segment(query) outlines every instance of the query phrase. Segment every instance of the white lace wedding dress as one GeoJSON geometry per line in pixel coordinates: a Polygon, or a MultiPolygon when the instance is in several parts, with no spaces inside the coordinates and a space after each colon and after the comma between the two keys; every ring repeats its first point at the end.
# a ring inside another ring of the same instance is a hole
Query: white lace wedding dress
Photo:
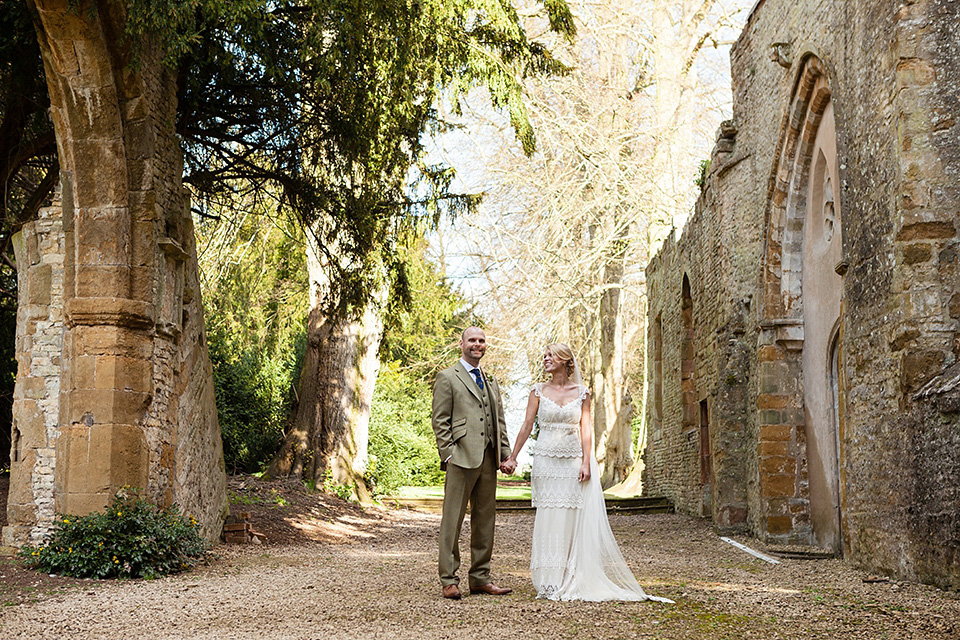
{"type": "Polygon", "coordinates": [[[579,433],[581,406],[589,391],[583,385],[578,398],[561,407],[541,392],[539,384],[532,390],[540,399],[538,411],[539,435],[533,447],[533,466],[531,478],[532,504],[536,509],[531,558],[531,575],[538,597],[555,600],[624,601],[652,600],[669,603],[674,601],[645,593],[626,564],[609,525],[596,462],[591,454],[591,478],[582,484],[578,479],[582,454],[579,433]]]}

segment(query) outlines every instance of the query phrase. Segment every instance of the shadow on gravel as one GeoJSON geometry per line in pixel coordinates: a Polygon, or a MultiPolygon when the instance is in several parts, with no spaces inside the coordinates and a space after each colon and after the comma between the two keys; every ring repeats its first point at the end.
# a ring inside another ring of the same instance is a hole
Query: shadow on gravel
{"type": "Polygon", "coordinates": [[[396,511],[378,508],[365,508],[321,491],[312,491],[297,479],[263,480],[255,476],[239,475],[228,477],[228,492],[231,514],[249,513],[253,530],[266,537],[266,545],[299,544],[317,542],[338,544],[371,539],[384,539],[403,534],[398,528],[409,532],[410,527],[431,526],[426,518],[403,518],[403,523],[390,516],[396,511]]]}

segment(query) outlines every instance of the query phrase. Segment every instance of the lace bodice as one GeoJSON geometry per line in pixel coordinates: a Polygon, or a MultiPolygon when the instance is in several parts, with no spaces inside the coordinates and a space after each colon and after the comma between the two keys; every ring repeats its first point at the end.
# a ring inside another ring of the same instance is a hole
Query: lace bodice
{"type": "Polygon", "coordinates": [[[540,398],[537,416],[539,427],[539,434],[532,451],[534,459],[531,486],[531,499],[534,507],[578,509],[583,505],[582,487],[579,481],[579,473],[582,457],[582,446],[580,440],[580,422],[582,411],[582,404],[588,393],[586,387],[581,387],[578,397],[564,404],[560,405],[542,393],[541,385],[537,384],[532,391],[540,398]]]}
{"type": "Polygon", "coordinates": [[[540,399],[537,415],[539,427],[539,435],[531,453],[535,455],[557,457],[580,457],[582,453],[579,432],[582,403],[589,393],[586,387],[581,386],[579,396],[561,406],[542,393],[542,384],[538,383],[533,389],[534,394],[540,399]]]}

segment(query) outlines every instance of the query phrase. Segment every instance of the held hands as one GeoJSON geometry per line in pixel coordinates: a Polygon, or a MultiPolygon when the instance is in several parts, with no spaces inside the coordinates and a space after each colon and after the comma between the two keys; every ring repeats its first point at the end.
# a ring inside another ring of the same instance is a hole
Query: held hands
{"type": "Polygon", "coordinates": [[[505,474],[509,475],[513,474],[517,467],[517,461],[511,454],[511,456],[502,461],[500,465],[500,470],[505,474]]]}

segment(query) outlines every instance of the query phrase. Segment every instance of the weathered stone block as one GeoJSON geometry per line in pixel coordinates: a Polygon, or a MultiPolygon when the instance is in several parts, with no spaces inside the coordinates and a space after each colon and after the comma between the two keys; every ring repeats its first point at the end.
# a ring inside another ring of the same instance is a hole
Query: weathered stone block
{"type": "Polygon", "coordinates": [[[760,458],[759,466],[761,474],[769,474],[773,475],[782,474],[788,474],[792,476],[796,474],[797,465],[796,461],[793,457],[785,456],[770,456],[760,458]]]}
{"type": "Polygon", "coordinates": [[[904,260],[905,264],[914,264],[929,261],[932,256],[931,246],[925,243],[923,244],[911,244],[904,248],[904,260]]]}
{"type": "Polygon", "coordinates": [[[95,374],[97,357],[92,355],[81,355],[74,358],[72,364],[72,371],[71,384],[74,389],[92,389],[96,388],[96,381],[95,374]]]}
{"type": "MultiPolygon", "coordinates": [[[[92,140],[75,140],[73,144],[74,158],[74,169],[77,173],[73,196],[78,211],[94,208],[114,205],[125,201],[127,190],[127,174],[124,143],[122,139],[101,139],[92,140]]],[[[78,232],[82,230],[82,224],[77,223],[78,232]]],[[[78,239],[78,246],[85,246],[83,242],[78,239]]],[[[111,240],[108,234],[104,239],[111,240]]]]}
{"type": "Polygon", "coordinates": [[[960,318],[960,293],[955,293],[950,297],[949,308],[949,313],[950,317],[955,319],[960,318]]]}
{"type": "Polygon", "coordinates": [[[895,352],[903,350],[910,343],[920,336],[920,332],[915,328],[910,328],[908,327],[899,332],[890,343],[890,347],[891,351],[895,352]]]}
{"type": "Polygon", "coordinates": [[[933,83],[936,79],[936,69],[928,61],[920,59],[915,58],[902,60],[897,66],[897,82],[900,87],[906,87],[925,86],[933,83]]]}
{"type": "MultiPolygon", "coordinates": [[[[759,362],[773,362],[781,360],[784,358],[784,354],[781,348],[771,345],[761,346],[758,350],[757,358],[759,362]]],[[[772,339],[775,334],[771,334],[771,339],[772,339]]]]}
{"type": "Polygon", "coordinates": [[[761,410],[760,415],[760,422],[763,424],[782,424],[787,421],[783,420],[784,413],[779,411],[767,410],[761,410]]]}
{"type": "Polygon", "coordinates": [[[156,266],[153,264],[131,268],[131,296],[136,299],[151,299],[158,285],[158,278],[156,266]]]}
{"type": "Polygon", "coordinates": [[[18,383],[21,387],[24,398],[35,400],[44,399],[47,395],[47,390],[45,384],[45,378],[24,375],[18,379],[18,383]]]}
{"type": "MultiPolygon", "coordinates": [[[[57,445],[57,451],[59,463],[57,472],[64,495],[97,494],[108,499],[114,491],[125,485],[143,488],[147,486],[148,472],[148,453],[143,432],[140,427],[128,425],[100,425],[92,427],[79,425],[62,428],[57,445]]],[[[58,502],[58,509],[70,513],[81,513],[70,498],[65,502],[58,502]]]]}
{"type": "Polygon", "coordinates": [[[70,397],[70,413],[68,417],[70,423],[85,425],[89,427],[96,425],[134,425],[140,423],[152,397],[146,393],[113,389],[106,390],[96,389],[84,389],[69,392],[70,397]]]}
{"type": "Polygon", "coordinates": [[[99,298],[110,297],[123,298],[127,297],[130,290],[130,267],[123,265],[85,265],[77,268],[76,279],[76,290],[77,296],[85,298],[99,298]]]}
{"type": "MultiPolygon", "coordinates": [[[[78,247],[77,265],[104,266],[129,266],[131,244],[129,210],[125,207],[110,208],[103,207],[96,209],[78,210],[75,225],[76,240],[78,247]]],[[[121,293],[101,293],[100,296],[127,297],[121,293]]]]}
{"type": "Polygon", "coordinates": [[[902,361],[902,377],[903,383],[907,389],[917,389],[942,370],[945,360],[945,354],[940,351],[917,351],[904,354],[902,361]]]}
{"type": "Polygon", "coordinates": [[[773,424],[761,424],[759,432],[759,438],[761,442],[776,441],[789,441],[793,439],[794,427],[789,425],[773,424]]]}
{"type": "Polygon", "coordinates": [[[58,494],[58,498],[57,511],[62,513],[81,516],[96,512],[102,511],[109,505],[112,498],[112,494],[105,492],[101,493],[68,493],[58,494]]]}
{"type": "MultiPolygon", "coordinates": [[[[128,357],[138,359],[149,359],[153,354],[153,345],[150,336],[131,331],[121,327],[105,325],[99,326],[78,327],[74,329],[78,342],[78,350],[87,355],[107,355],[128,357]]],[[[109,313],[110,309],[102,309],[105,315],[109,313]]]]}
{"type": "Polygon", "coordinates": [[[920,222],[909,224],[904,224],[901,229],[896,238],[899,241],[911,241],[921,239],[938,239],[951,238],[956,235],[956,230],[952,221],[930,221],[928,222],[920,222]]]}
{"type": "Polygon", "coordinates": [[[31,267],[27,271],[27,288],[28,294],[27,303],[33,305],[46,306],[50,304],[50,299],[52,276],[52,266],[48,264],[42,264],[31,267]]]}
{"type": "Polygon", "coordinates": [[[39,446],[41,435],[44,431],[45,415],[38,400],[26,398],[16,400],[14,407],[15,422],[21,433],[21,437],[24,447],[39,446]]]}
{"type": "Polygon", "coordinates": [[[725,505],[718,511],[717,518],[718,524],[722,527],[735,527],[741,525],[747,521],[747,508],[743,506],[738,507],[729,505],[725,505]]]}
{"type": "Polygon", "coordinates": [[[12,462],[10,468],[10,484],[7,498],[8,504],[31,504],[34,500],[34,493],[32,479],[32,473],[37,461],[37,456],[34,448],[25,445],[25,443],[21,443],[20,453],[20,461],[12,462]]]}
{"type": "MultiPolygon", "coordinates": [[[[763,410],[767,409],[774,410],[785,409],[791,402],[791,397],[786,395],[766,394],[759,394],[757,401],[757,408],[763,410]]],[[[774,421],[766,421],[769,422],[776,422],[774,421]]]]}
{"type": "MultiPolygon", "coordinates": [[[[144,119],[129,121],[124,132],[128,147],[127,151],[129,159],[135,160],[129,164],[148,163],[155,157],[157,140],[152,120],[144,119]]],[[[151,166],[137,171],[148,176],[146,184],[131,181],[131,185],[137,185],[133,188],[141,188],[152,184],[153,172],[151,166]]]]}
{"type": "Polygon", "coordinates": [[[763,441],[760,443],[759,454],[761,457],[774,456],[787,456],[789,452],[789,443],[785,440],[778,441],[763,441]]]}
{"type": "Polygon", "coordinates": [[[764,477],[761,482],[761,494],[765,497],[788,497],[796,494],[796,477],[792,475],[774,475],[764,477]]]}
{"type": "Polygon", "coordinates": [[[153,366],[152,361],[132,358],[105,356],[99,356],[97,360],[97,388],[104,389],[114,389],[147,393],[151,391],[153,384],[152,378],[153,366]]]}
{"type": "Polygon", "coordinates": [[[780,535],[789,533],[793,528],[793,520],[788,516],[773,516],[766,519],[766,528],[767,532],[773,535],[780,535]]]}
{"type": "Polygon", "coordinates": [[[13,526],[31,524],[36,521],[36,513],[37,509],[36,505],[31,502],[18,503],[10,501],[7,506],[7,519],[8,525],[13,526]]]}

